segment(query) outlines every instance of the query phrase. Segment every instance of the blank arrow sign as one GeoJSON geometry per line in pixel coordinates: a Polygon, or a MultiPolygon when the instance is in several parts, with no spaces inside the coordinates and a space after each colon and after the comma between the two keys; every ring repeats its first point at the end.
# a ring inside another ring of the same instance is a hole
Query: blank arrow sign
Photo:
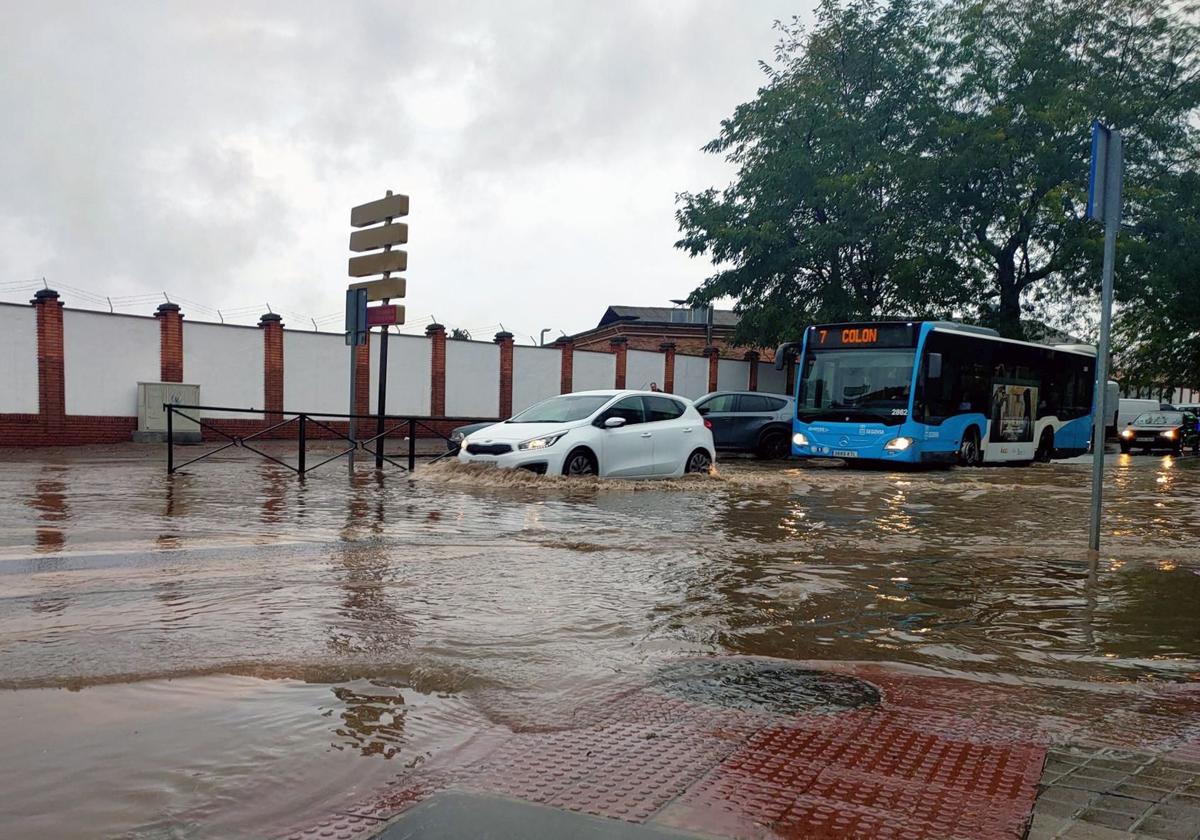
{"type": "Polygon", "coordinates": [[[407,252],[400,250],[389,251],[350,258],[348,262],[348,272],[350,277],[360,277],[389,272],[399,272],[407,270],[407,252]]]}

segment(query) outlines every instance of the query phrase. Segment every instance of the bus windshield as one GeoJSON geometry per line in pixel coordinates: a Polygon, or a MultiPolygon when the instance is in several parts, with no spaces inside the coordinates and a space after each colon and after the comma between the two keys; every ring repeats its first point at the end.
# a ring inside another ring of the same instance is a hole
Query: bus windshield
{"type": "Polygon", "coordinates": [[[915,351],[903,349],[849,349],[845,350],[820,350],[806,354],[797,401],[797,417],[806,423],[816,420],[899,423],[905,419],[908,407],[915,351]]]}

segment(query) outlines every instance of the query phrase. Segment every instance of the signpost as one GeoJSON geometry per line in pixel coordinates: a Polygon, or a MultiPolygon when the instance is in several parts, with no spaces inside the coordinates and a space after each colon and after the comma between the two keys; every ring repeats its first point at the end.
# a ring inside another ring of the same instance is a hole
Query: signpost
{"type": "MultiPolygon", "coordinates": [[[[389,190],[385,198],[351,208],[351,227],[364,229],[351,232],[349,250],[356,253],[375,251],[348,259],[348,275],[353,278],[382,274],[382,278],[352,283],[347,291],[347,344],[350,344],[351,295],[355,295],[356,318],[360,318],[363,340],[371,327],[382,327],[381,334],[376,433],[376,468],[382,470],[384,458],[384,416],[386,412],[386,393],[389,326],[404,324],[405,306],[389,304],[391,299],[403,299],[406,294],[406,279],[401,277],[392,278],[390,273],[407,270],[407,251],[392,249],[394,245],[407,244],[409,226],[392,220],[409,215],[409,197],[402,195],[395,195],[389,190]],[[366,307],[368,301],[382,301],[382,306],[366,307]]],[[[355,414],[355,397],[354,356],[351,352],[351,378],[350,415],[355,414]]],[[[355,420],[351,420],[350,438],[355,438],[356,430],[355,420]]]]}
{"type": "Polygon", "coordinates": [[[1087,213],[1089,218],[1103,222],[1105,229],[1103,257],[1100,336],[1097,354],[1093,400],[1093,463],[1089,547],[1094,553],[1099,551],[1104,455],[1104,431],[1107,412],[1104,403],[1108,375],[1116,236],[1120,225],[1123,173],[1123,146],[1120,132],[1106,127],[1096,120],[1093,125],[1087,213]]]}

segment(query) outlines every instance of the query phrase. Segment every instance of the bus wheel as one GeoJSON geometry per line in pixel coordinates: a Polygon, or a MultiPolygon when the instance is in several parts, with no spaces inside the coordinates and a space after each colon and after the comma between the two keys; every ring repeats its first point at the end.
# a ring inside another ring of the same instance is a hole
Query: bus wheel
{"type": "Polygon", "coordinates": [[[978,466],[981,462],[979,431],[973,425],[965,431],[959,447],[958,461],[961,466],[978,466]]]}
{"type": "Polygon", "coordinates": [[[1051,460],[1053,452],[1053,432],[1048,428],[1043,431],[1037,448],[1035,452],[1034,460],[1043,463],[1047,463],[1051,460]]]}

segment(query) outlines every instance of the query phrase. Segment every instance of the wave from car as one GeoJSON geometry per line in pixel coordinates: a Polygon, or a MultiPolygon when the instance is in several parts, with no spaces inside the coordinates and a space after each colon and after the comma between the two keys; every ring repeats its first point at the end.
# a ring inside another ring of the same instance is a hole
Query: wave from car
{"type": "Polygon", "coordinates": [[[539,474],[639,478],[665,478],[709,470],[716,458],[710,426],[688,399],[662,393],[626,390],[607,390],[571,393],[547,399],[502,422],[468,433],[461,441],[457,459],[464,463],[485,463],[499,467],[525,469],[539,474]]]}

